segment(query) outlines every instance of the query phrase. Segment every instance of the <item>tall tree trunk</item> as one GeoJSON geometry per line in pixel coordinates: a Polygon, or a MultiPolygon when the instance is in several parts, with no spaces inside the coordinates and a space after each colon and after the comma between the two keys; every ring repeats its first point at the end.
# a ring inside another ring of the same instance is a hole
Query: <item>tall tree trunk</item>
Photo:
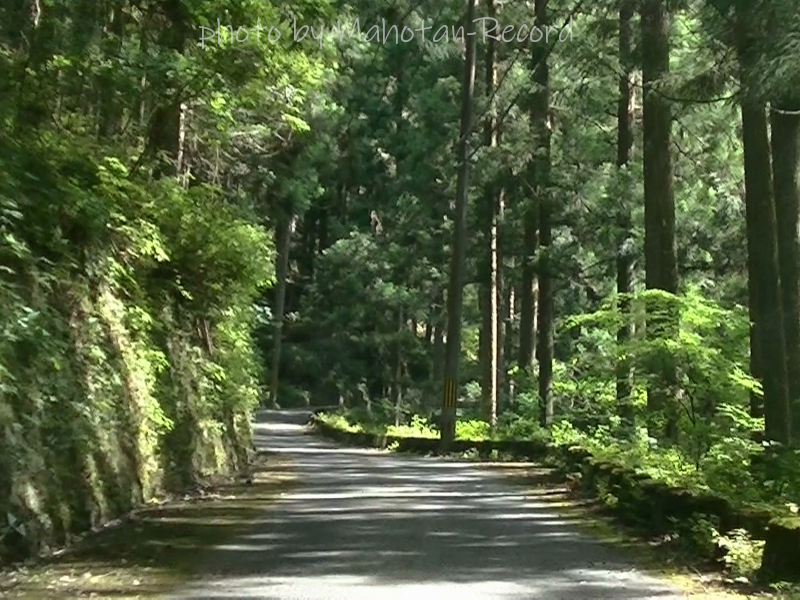
{"type": "MultiPolygon", "coordinates": [[[[156,107],[149,125],[149,148],[156,153],[154,177],[179,176],[183,171],[183,152],[185,107],[180,98],[175,96],[166,98],[164,102],[156,107]]],[[[163,47],[180,53],[184,53],[186,42],[186,17],[181,0],[166,0],[160,4],[165,20],[161,30],[160,43],[163,47]]],[[[170,89],[168,85],[164,81],[164,89],[170,89]]]]}
{"type": "MultiPolygon", "coordinates": [[[[631,396],[632,392],[632,376],[630,362],[623,354],[632,336],[632,324],[629,295],[632,289],[634,254],[631,241],[632,230],[631,213],[627,198],[620,198],[618,202],[620,209],[618,216],[618,232],[616,265],[617,291],[619,299],[618,309],[623,321],[617,332],[618,354],[616,369],[616,396],[619,413],[624,429],[631,429],[634,419],[631,396]]],[[[619,11],[619,60],[622,71],[619,80],[617,154],[617,166],[620,171],[626,169],[629,162],[633,140],[631,127],[633,102],[631,79],[633,67],[631,43],[631,22],[634,12],[633,0],[622,0],[619,11]]]]}
{"type": "Polygon", "coordinates": [[[500,391],[499,383],[500,363],[502,356],[502,348],[500,340],[500,333],[501,329],[499,305],[501,300],[499,251],[498,234],[498,202],[502,202],[502,190],[492,193],[492,204],[493,212],[490,233],[490,253],[491,257],[489,295],[489,363],[490,374],[488,382],[490,393],[485,410],[485,414],[492,427],[496,427],[497,414],[500,391]]]}
{"type": "MultiPolygon", "coordinates": [[[[665,0],[642,0],[641,13],[643,99],[645,236],[646,283],[647,289],[656,289],[676,294],[678,284],[675,242],[675,214],[671,152],[671,110],[668,100],[655,87],[669,72],[669,18],[665,0]]],[[[657,367],[657,379],[648,390],[648,427],[651,436],[673,444],[677,439],[677,379],[675,366],[671,358],[661,358],[657,367]]],[[[673,306],[665,306],[653,301],[648,308],[647,331],[651,339],[675,337],[677,333],[679,316],[673,306]]]]}
{"type": "Polygon", "coordinates": [[[278,398],[279,376],[282,348],[284,313],[288,274],[289,255],[291,239],[295,226],[296,218],[292,216],[282,220],[277,229],[276,282],[275,304],[273,318],[274,322],[273,337],[273,348],[270,377],[270,403],[273,407],[278,408],[278,398]]]}
{"type": "Polygon", "coordinates": [[[465,42],[466,46],[462,90],[460,124],[460,135],[457,154],[458,166],[456,197],[454,215],[454,234],[447,307],[448,319],[441,427],[441,445],[443,451],[448,451],[455,437],[457,392],[461,346],[461,336],[463,297],[463,288],[465,276],[466,241],[466,211],[469,177],[469,139],[472,126],[472,108],[474,92],[476,36],[475,31],[475,20],[477,0],[468,0],[468,6],[465,27],[465,42]]]}
{"type": "Polygon", "coordinates": [[[788,444],[790,419],[788,401],[788,384],[778,260],[777,227],[771,185],[769,147],[766,113],[762,104],[743,99],[741,109],[745,171],[746,221],[748,256],[748,285],[754,288],[751,294],[755,296],[755,306],[750,307],[751,318],[756,324],[752,332],[758,336],[754,347],[760,353],[754,360],[761,372],[766,439],[788,444]],[[770,349],[768,361],[762,350],[766,348],[770,349]]]}
{"type": "MultiPolygon", "coordinates": [[[[551,161],[551,138],[549,73],[547,57],[549,53],[546,44],[533,44],[531,56],[534,82],[536,86],[532,101],[532,114],[533,136],[535,145],[534,191],[539,201],[539,242],[542,247],[539,260],[539,293],[537,360],[539,367],[538,387],[540,410],[539,422],[543,426],[550,426],[553,415],[552,381],[554,341],[554,305],[551,262],[552,228],[551,216],[553,208],[550,187],[551,161]]],[[[544,31],[548,25],[548,15],[547,0],[536,0],[535,5],[536,24],[544,31]]]]}
{"type": "Polygon", "coordinates": [[[771,111],[771,139],[772,161],[779,258],[780,278],[787,364],[789,410],[792,414],[791,433],[795,439],[800,434],[800,279],[800,248],[798,244],[800,213],[800,191],[798,187],[798,179],[800,131],[800,101],[787,101],[774,104],[771,111]]]}
{"type": "Polygon", "coordinates": [[[760,352],[755,361],[761,371],[766,440],[786,444],[790,443],[790,417],[788,395],[788,381],[779,264],[778,233],[773,192],[767,117],[764,103],[758,96],[758,86],[753,83],[756,73],[761,33],[753,27],[760,5],[756,0],[748,0],[740,5],[736,15],[735,29],[742,90],[741,100],[742,138],[744,158],[746,226],[748,259],[748,284],[756,301],[750,309],[757,337],[755,349],[760,352]],[[769,358],[765,353],[769,347],[769,358]]]}
{"type": "MultiPolygon", "coordinates": [[[[495,427],[499,394],[498,375],[499,370],[498,359],[500,351],[498,322],[499,316],[498,306],[500,290],[498,231],[499,205],[502,201],[502,193],[493,177],[486,184],[484,191],[484,211],[486,231],[486,249],[488,256],[487,267],[488,273],[482,284],[481,296],[482,324],[481,334],[482,350],[482,402],[484,417],[495,427]]],[[[485,96],[490,104],[495,93],[496,79],[496,69],[495,60],[496,48],[494,39],[489,38],[486,49],[485,80],[485,96]]],[[[498,142],[497,125],[490,105],[484,127],[484,145],[489,148],[495,148],[498,142]]],[[[488,0],[487,9],[487,16],[492,19],[496,18],[494,0],[488,0]]]]}
{"type": "MultiPolygon", "coordinates": [[[[492,403],[490,407],[489,420],[493,430],[496,426],[505,379],[505,364],[503,327],[504,321],[504,308],[503,254],[502,250],[501,225],[504,219],[505,203],[505,190],[499,186],[496,193],[493,246],[493,279],[492,283],[493,293],[493,332],[492,337],[494,341],[493,360],[493,371],[494,375],[492,403]]],[[[498,129],[498,141],[500,135],[498,129]]]]}

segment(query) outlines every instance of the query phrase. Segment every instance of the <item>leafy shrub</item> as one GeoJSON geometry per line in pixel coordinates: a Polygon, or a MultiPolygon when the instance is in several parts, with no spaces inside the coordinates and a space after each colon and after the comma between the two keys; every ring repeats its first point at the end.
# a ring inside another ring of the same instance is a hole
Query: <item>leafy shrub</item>
{"type": "Polygon", "coordinates": [[[685,520],[672,519],[673,531],[675,532],[677,545],[687,552],[705,559],[713,558],[717,545],[717,530],[718,524],[716,520],[703,515],[695,515],[685,520]]]}
{"type": "Polygon", "coordinates": [[[391,425],[386,428],[387,435],[403,437],[438,438],[440,433],[423,417],[419,415],[413,415],[410,423],[405,425],[398,425],[400,426],[391,425]]]}
{"type": "Polygon", "coordinates": [[[320,413],[316,416],[318,420],[327,425],[342,431],[353,433],[360,433],[365,431],[364,427],[360,424],[354,423],[348,419],[345,415],[334,413],[320,413]]]}
{"type": "Polygon", "coordinates": [[[536,418],[520,416],[514,413],[507,413],[500,416],[498,423],[496,437],[500,439],[530,440],[537,441],[535,440],[548,441],[550,438],[550,432],[540,426],[536,418]]]}
{"type": "Polygon", "coordinates": [[[725,535],[716,534],[714,539],[717,545],[726,551],[723,559],[727,569],[732,576],[745,578],[752,581],[755,577],[760,567],[764,548],[764,540],[753,540],[747,531],[742,529],[736,529],[725,535]]]}
{"type": "Polygon", "coordinates": [[[470,420],[461,420],[457,421],[455,435],[456,439],[474,441],[487,440],[491,438],[491,425],[486,421],[475,419],[470,420]]]}

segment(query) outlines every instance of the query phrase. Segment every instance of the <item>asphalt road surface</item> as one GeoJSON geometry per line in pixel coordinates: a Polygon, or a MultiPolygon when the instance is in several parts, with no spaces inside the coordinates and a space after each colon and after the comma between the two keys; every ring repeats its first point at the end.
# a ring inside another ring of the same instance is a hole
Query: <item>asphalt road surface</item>
{"type": "Polygon", "coordinates": [[[525,499],[520,487],[496,472],[465,463],[432,458],[400,456],[378,451],[342,448],[309,434],[302,425],[307,415],[286,411],[262,413],[256,426],[258,446],[284,454],[293,464],[301,484],[272,507],[252,531],[212,552],[205,577],[172,596],[175,600],[249,598],[268,600],[412,600],[597,599],[672,599],[685,597],[679,590],[633,569],[612,550],[579,532],[545,500],[525,499]]]}

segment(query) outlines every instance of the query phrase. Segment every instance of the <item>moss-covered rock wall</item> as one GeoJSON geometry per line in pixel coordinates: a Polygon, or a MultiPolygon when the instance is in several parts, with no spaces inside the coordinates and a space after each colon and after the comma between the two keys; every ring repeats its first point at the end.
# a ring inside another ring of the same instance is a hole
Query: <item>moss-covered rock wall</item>
{"type": "Polygon", "coordinates": [[[0,560],[11,560],[67,543],[76,534],[99,526],[163,492],[183,488],[198,479],[239,469],[249,459],[250,417],[259,400],[259,364],[250,337],[255,317],[253,302],[272,275],[272,248],[266,232],[225,205],[208,189],[185,190],[175,182],[137,179],[116,161],[102,161],[54,146],[22,147],[0,137],[0,265],[0,471],[0,560]],[[65,169],[79,161],[86,177],[78,188],[65,169]],[[36,185],[28,185],[29,173],[37,173],[36,185]]]}

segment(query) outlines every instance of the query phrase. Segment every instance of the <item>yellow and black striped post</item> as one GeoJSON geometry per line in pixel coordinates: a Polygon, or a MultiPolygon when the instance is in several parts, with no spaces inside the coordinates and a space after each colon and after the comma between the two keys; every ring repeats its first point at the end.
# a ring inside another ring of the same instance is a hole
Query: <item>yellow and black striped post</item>
{"type": "Polygon", "coordinates": [[[443,408],[448,409],[455,409],[457,402],[457,385],[455,380],[449,378],[445,378],[444,385],[443,408]]]}

